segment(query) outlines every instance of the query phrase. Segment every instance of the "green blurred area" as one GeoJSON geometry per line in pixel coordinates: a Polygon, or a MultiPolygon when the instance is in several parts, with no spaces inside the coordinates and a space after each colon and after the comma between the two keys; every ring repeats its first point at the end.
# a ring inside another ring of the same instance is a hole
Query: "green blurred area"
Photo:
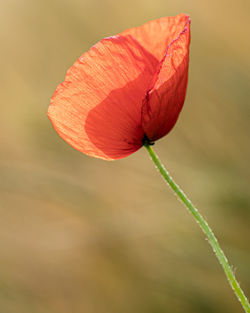
{"type": "Polygon", "coordinates": [[[250,295],[250,194],[249,190],[250,170],[249,120],[250,116],[250,42],[249,38],[250,18],[250,4],[248,0],[222,1],[104,0],[35,0],[1,0],[0,23],[1,56],[0,61],[1,114],[0,119],[0,304],[0,313],[143,313],[237,313],[243,312],[227,283],[223,273],[202,233],[190,215],[163,182],[143,149],[129,157],[115,162],[107,162],[88,157],[68,146],[54,131],[46,115],[49,100],[56,87],[64,78],[65,72],[81,54],[102,38],[162,16],[175,15],[182,12],[190,14],[192,21],[192,33],[189,83],[187,97],[183,111],[174,130],[154,146],[167,167],[212,226],[231,263],[246,294],[250,295]]]}

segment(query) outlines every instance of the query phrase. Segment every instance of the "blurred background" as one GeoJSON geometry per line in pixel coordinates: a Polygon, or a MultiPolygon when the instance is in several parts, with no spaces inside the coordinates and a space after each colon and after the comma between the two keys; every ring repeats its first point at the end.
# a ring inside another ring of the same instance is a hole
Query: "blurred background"
{"type": "Polygon", "coordinates": [[[70,147],[54,131],[46,115],[50,99],[56,87],[64,78],[65,72],[81,54],[102,38],[162,16],[171,16],[182,12],[190,14],[192,21],[192,32],[189,84],[186,102],[176,127],[168,136],[157,142],[155,148],[169,170],[212,226],[231,263],[246,294],[250,295],[250,166],[249,124],[250,112],[250,42],[249,38],[250,18],[250,2],[246,0],[224,1],[106,0],[1,0],[0,20],[1,66],[0,84],[1,94],[0,139],[0,313],[184,313],[241,313],[242,309],[233,294],[218,263],[197,224],[160,178],[144,149],[120,161],[108,162],[88,157],[70,147]]]}

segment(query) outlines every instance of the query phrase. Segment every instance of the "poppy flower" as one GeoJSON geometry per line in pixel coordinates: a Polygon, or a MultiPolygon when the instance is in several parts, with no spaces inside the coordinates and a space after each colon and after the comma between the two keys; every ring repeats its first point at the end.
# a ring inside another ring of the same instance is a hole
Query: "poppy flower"
{"type": "Polygon", "coordinates": [[[55,129],[62,138],[74,148],[88,155],[108,160],[120,159],[133,153],[143,146],[144,142],[152,143],[164,136],[172,129],[176,122],[185,100],[188,72],[190,33],[190,17],[184,14],[173,17],[165,17],[151,21],[139,27],[132,28],[124,31],[115,36],[105,38],[96,44],[79,58],[67,72],[64,82],[58,86],[52,98],[48,111],[48,115],[55,129]]]}

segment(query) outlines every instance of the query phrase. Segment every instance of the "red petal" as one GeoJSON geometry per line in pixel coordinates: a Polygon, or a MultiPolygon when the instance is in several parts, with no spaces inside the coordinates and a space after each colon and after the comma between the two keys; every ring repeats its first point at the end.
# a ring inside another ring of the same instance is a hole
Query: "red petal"
{"type": "Polygon", "coordinates": [[[183,30],[187,22],[188,16],[184,14],[182,14],[172,17],[165,17],[155,20],[148,22],[141,26],[125,30],[119,34],[124,36],[131,35],[135,39],[148,51],[153,54],[160,62],[166,53],[166,49],[169,45],[183,30]]]}
{"type": "Polygon", "coordinates": [[[91,48],[87,53],[83,54],[68,71],[64,82],[58,86],[52,98],[48,113],[54,127],[61,137],[76,149],[91,156],[107,159],[118,159],[126,156],[134,152],[142,146],[143,132],[141,122],[141,110],[142,102],[149,87],[158,64],[157,59],[139,45],[137,41],[130,37],[115,36],[103,40],[91,48]]]}
{"type": "MultiPolygon", "coordinates": [[[[158,76],[154,86],[147,94],[142,110],[142,120],[143,128],[148,138],[152,141],[156,140],[164,136],[172,129],[176,122],[183,105],[185,99],[188,74],[189,53],[190,35],[190,20],[186,15],[186,24],[175,38],[169,45],[166,51],[165,57],[163,58],[158,76]]],[[[175,29],[174,32],[176,34],[175,29]]]]}

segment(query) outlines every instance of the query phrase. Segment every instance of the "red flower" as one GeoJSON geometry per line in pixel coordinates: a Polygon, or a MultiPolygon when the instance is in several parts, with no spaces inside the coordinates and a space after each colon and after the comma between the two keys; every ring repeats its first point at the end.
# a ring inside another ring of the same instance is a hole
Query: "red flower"
{"type": "Polygon", "coordinates": [[[147,23],[139,27],[129,29],[117,35],[103,39],[80,57],[66,73],[65,81],[58,86],[52,98],[48,111],[48,115],[55,129],[62,138],[76,149],[88,155],[108,160],[124,158],[142,147],[144,138],[152,142],[164,136],[174,127],[184,102],[186,91],[188,71],[190,34],[190,20],[187,15],[181,14],[174,17],[165,17],[147,23]]]}

